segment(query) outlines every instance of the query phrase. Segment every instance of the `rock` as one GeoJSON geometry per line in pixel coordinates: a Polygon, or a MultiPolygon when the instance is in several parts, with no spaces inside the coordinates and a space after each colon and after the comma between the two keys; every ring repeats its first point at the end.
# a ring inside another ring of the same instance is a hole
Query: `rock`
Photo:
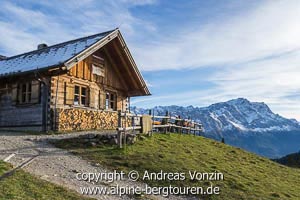
{"type": "Polygon", "coordinates": [[[72,172],[75,173],[79,173],[79,171],[75,169],[73,169],[72,172]]]}
{"type": "Polygon", "coordinates": [[[140,135],[139,139],[141,140],[145,140],[147,138],[145,136],[141,135],[140,135]]]}
{"type": "Polygon", "coordinates": [[[87,133],[86,138],[92,139],[96,137],[94,134],[88,134],[87,133]]]}
{"type": "Polygon", "coordinates": [[[99,163],[95,163],[94,166],[98,166],[97,167],[101,166],[99,163]]]}
{"type": "Polygon", "coordinates": [[[46,175],[41,176],[41,179],[46,179],[50,176],[46,175]]]}
{"type": "Polygon", "coordinates": [[[36,141],[36,139],[34,138],[27,138],[24,140],[29,141],[36,141]]]}
{"type": "Polygon", "coordinates": [[[104,138],[106,136],[99,134],[98,135],[97,134],[95,138],[100,139],[100,140],[104,138]]]}
{"type": "Polygon", "coordinates": [[[115,145],[119,143],[118,142],[117,138],[111,138],[109,141],[110,146],[111,145],[115,145]]]}
{"type": "Polygon", "coordinates": [[[136,141],[136,135],[132,134],[128,134],[127,136],[126,134],[126,143],[130,145],[135,143],[136,141]]]}
{"type": "Polygon", "coordinates": [[[109,140],[108,139],[104,139],[101,141],[105,144],[109,144],[109,140]]]}
{"type": "Polygon", "coordinates": [[[89,139],[89,142],[92,142],[96,143],[100,140],[99,139],[93,138],[94,139],[89,139]]]}
{"type": "Polygon", "coordinates": [[[97,143],[93,142],[90,142],[90,145],[93,147],[97,146],[97,143]]]}

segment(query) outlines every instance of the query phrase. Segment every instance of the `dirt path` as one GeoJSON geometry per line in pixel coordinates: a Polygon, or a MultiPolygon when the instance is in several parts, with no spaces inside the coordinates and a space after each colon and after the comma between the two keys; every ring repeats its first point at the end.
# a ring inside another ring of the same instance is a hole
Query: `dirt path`
{"type": "MultiPolygon", "coordinates": [[[[21,133],[10,132],[0,132],[0,159],[2,160],[10,156],[9,163],[16,167],[36,156],[37,157],[22,169],[43,179],[76,191],[80,193],[80,187],[93,187],[97,186],[102,187],[113,185],[126,186],[142,186],[143,184],[127,180],[123,181],[116,181],[112,183],[103,182],[97,183],[91,183],[84,181],[80,181],[76,179],[76,174],[80,172],[85,173],[92,173],[108,171],[103,166],[95,165],[72,154],[71,154],[65,150],[57,148],[50,144],[48,140],[69,138],[84,134],[89,134],[86,132],[61,135],[25,135],[21,133]]],[[[132,199],[131,197],[125,196],[120,197],[111,195],[94,195],[93,198],[100,199],[132,199]]],[[[165,198],[158,196],[151,196],[150,199],[165,199],[165,198]]],[[[167,199],[183,199],[178,197],[171,197],[167,199]]],[[[99,134],[105,134],[104,132],[99,134]]]]}

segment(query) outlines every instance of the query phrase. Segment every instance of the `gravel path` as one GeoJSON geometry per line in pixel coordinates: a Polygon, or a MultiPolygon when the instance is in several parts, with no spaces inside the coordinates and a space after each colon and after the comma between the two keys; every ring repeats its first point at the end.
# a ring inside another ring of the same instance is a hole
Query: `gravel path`
{"type": "MultiPolygon", "coordinates": [[[[70,138],[89,133],[87,132],[75,133],[60,135],[27,135],[15,132],[0,132],[0,159],[3,160],[12,154],[16,154],[7,161],[16,167],[36,156],[38,156],[22,169],[43,179],[76,191],[80,194],[80,187],[93,187],[98,186],[102,187],[114,185],[116,184],[120,186],[142,186],[142,183],[134,182],[128,180],[118,181],[111,183],[106,182],[92,183],[84,181],[80,181],[76,179],[76,174],[80,172],[88,173],[92,173],[108,171],[103,166],[95,165],[72,154],[65,150],[57,148],[50,144],[49,145],[49,140],[70,138]]],[[[100,199],[133,199],[132,197],[126,196],[119,197],[112,195],[94,195],[93,198],[100,199]]],[[[166,199],[160,196],[151,196],[150,199],[166,199]]],[[[179,197],[170,197],[167,199],[184,199],[179,197]]],[[[102,135],[106,133],[98,133],[102,135]]]]}

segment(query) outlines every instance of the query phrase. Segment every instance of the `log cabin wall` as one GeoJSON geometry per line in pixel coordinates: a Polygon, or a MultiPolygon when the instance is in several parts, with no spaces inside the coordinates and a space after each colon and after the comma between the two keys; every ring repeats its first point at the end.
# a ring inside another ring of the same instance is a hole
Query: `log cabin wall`
{"type": "Polygon", "coordinates": [[[128,109],[128,97],[150,95],[150,93],[137,67],[119,30],[114,30],[58,44],[22,54],[5,59],[0,61],[0,65],[2,69],[0,73],[0,129],[5,128],[37,130],[73,130],[96,129],[114,129],[117,123],[117,111],[124,111],[128,109]]]}
{"type": "Polygon", "coordinates": [[[77,64],[65,73],[51,77],[51,99],[50,103],[52,112],[52,129],[62,131],[96,129],[116,129],[118,119],[117,110],[125,111],[127,108],[127,86],[121,75],[117,72],[112,60],[103,51],[99,50],[92,55],[77,64]],[[97,70],[98,75],[95,74],[95,70],[97,70]]]}
{"type": "Polygon", "coordinates": [[[38,81],[30,77],[26,79],[18,78],[2,81],[1,80],[0,87],[0,129],[19,130],[31,130],[42,131],[44,127],[43,116],[43,109],[42,102],[44,97],[41,96],[43,88],[42,84],[38,81]]]}

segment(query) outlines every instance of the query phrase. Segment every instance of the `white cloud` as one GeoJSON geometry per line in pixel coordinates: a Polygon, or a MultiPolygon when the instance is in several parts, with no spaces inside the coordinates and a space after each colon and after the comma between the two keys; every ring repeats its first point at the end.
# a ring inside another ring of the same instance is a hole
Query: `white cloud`
{"type": "Polygon", "coordinates": [[[193,91],[185,92],[184,95],[172,94],[151,97],[148,101],[158,102],[163,101],[173,104],[193,104],[197,106],[197,102],[205,102],[201,106],[238,97],[245,97],[255,101],[264,101],[271,105],[272,109],[289,117],[296,117],[300,120],[300,111],[294,108],[300,108],[300,104],[296,99],[292,99],[287,96],[298,92],[300,85],[299,79],[300,71],[299,65],[300,61],[300,28],[299,24],[300,14],[300,1],[296,0],[284,1],[262,1],[254,8],[245,12],[228,16],[220,20],[208,21],[204,24],[197,22],[182,24],[175,30],[167,34],[162,34],[154,21],[147,21],[134,16],[130,9],[134,6],[157,4],[157,0],[147,0],[141,1],[133,0],[111,1],[103,2],[88,0],[63,1],[59,0],[47,1],[28,1],[46,8],[42,10],[33,10],[28,7],[6,1],[1,1],[0,20],[0,49],[4,51],[0,54],[11,55],[35,49],[37,44],[43,42],[51,44],[114,28],[121,25],[121,29],[140,68],[144,70],[161,70],[189,68],[196,68],[206,66],[219,66],[220,72],[211,77],[201,77],[218,85],[214,89],[203,91],[193,91]]]}
{"type": "Polygon", "coordinates": [[[185,105],[191,104],[196,105],[200,102],[206,102],[202,106],[206,106],[212,103],[228,100],[232,98],[245,97],[253,101],[266,102],[274,112],[279,113],[287,117],[300,119],[300,103],[299,98],[290,98],[289,94],[294,94],[299,92],[300,84],[300,28],[299,24],[300,14],[300,1],[293,0],[291,1],[266,1],[248,12],[226,18],[221,21],[210,22],[198,28],[188,28],[188,31],[179,32],[180,30],[167,38],[161,38],[162,41],[148,42],[147,46],[138,47],[136,51],[138,56],[139,61],[144,70],[178,69],[187,67],[194,68],[210,66],[219,66],[219,72],[211,77],[202,77],[216,84],[216,87],[207,91],[194,91],[189,98],[179,98],[185,93],[173,95],[171,103],[185,105]]]}
{"type": "Polygon", "coordinates": [[[300,119],[300,110],[294,109],[299,107],[300,105],[299,99],[290,97],[290,95],[297,95],[300,91],[300,81],[299,77],[300,73],[300,50],[282,56],[270,59],[253,62],[236,67],[232,67],[216,74],[209,79],[217,85],[218,90],[222,91],[220,95],[225,96],[228,94],[235,96],[240,96],[249,98],[255,101],[263,101],[270,105],[270,106],[275,112],[282,113],[288,117],[292,117],[300,119]],[[287,109],[283,113],[283,106],[287,109]]]}
{"type": "Polygon", "coordinates": [[[136,30],[156,31],[155,25],[150,22],[142,20],[133,16],[129,9],[132,6],[152,4],[156,2],[151,0],[139,1],[108,1],[104,3],[99,1],[87,0],[76,0],[71,3],[68,1],[55,0],[51,1],[34,1],[28,0],[25,2],[37,5],[45,9],[38,10],[38,9],[33,10],[23,5],[23,0],[19,4],[8,1],[1,2],[1,8],[0,15],[4,16],[0,20],[0,34],[1,38],[0,43],[0,49],[4,50],[0,53],[12,55],[29,51],[35,49],[38,43],[44,42],[49,44],[53,44],[75,38],[110,30],[120,26],[126,38],[131,38],[136,35],[136,30]]]}
{"type": "MultiPolygon", "coordinates": [[[[278,57],[251,62],[217,70],[217,72],[210,76],[202,77],[204,79],[216,85],[210,89],[189,91],[179,91],[174,94],[167,94],[134,101],[132,102],[138,104],[144,103],[150,107],[158,104],[169,105],[173,104],[186,105],[207,106],[213,103],[225,101],[235,98],[242,97],[249,99],[251,101],[265,102],[276,113],[278,113],[288,118],[293,118],[300,119],[300,90],[300,50],[298,51],[291,52],[278,57]]],[[[188,81],[188,78],[182,77],[182,81],[188,81]]]]}
{"type": "Polygon", "coordinates": [[[33,50],[35,49],[38,43],[46,42],[47,43],[54,43],[58,40],[64,40],[71,37],[73,35],[70,31],[64,30],[63,25],[58,23],[52,16],[48,16],[43,13],[39,11],[35,11],[23,8],[17,5],[8,2],[4,2],[1,4],[2,10],[0,13],[4,12],[8,19],[0,21],[0,47],[5,50],[5,54],[13,55],[33,50]]]}
{"type": "Polygon", "coordinates": [[[136,52],[139,62],[144,70],[175,69],[189,67],[198,67],[212,65],[217,65],[234,64],[268,56],[295,49],[300,48],[300,37],[298,37],[300,33],[299,21],[300,15],[300,1],[293,0],[291,1],[266,1],[254,9],[247,12],[236,15],[229,16],[221,21],[211,21],[206,24],[195,24],[191,27],[182,26],[177,32],[171,34],[167,37],[162,37],[160,41],[147,41],[146,48],[144,44],[137,47],[136,52]]]}

